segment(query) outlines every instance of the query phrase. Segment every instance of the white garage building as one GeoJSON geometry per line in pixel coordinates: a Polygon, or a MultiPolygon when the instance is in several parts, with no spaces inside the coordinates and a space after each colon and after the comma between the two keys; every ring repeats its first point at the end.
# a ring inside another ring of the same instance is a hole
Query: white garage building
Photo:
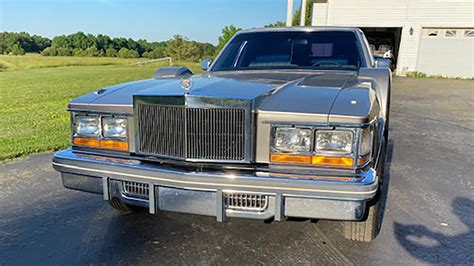
{"type": "Polygon", "coordinates": [[[373,47],[378,50],[389,48],[393,51],[397,74],[402,75],[412,71],[422,72],[431,75],[440,75],[452,77],[462,77],[467,78],[474,77],[474,0],[338,0],[316,0],[313,6],[312,26],[343,26],[360,27],[365,33],[373,47]]]}

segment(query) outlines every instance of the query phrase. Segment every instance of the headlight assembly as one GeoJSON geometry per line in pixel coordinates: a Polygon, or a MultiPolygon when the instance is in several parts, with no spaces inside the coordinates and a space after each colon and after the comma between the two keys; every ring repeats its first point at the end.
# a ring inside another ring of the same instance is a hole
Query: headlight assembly
{"type": "Polygon", "coordinates": [[[127,136],[127,122],[126,118],[109,116],[106,116],[102,117],[102,122],[103,136],[107,138],[126,138],[127,136]]]}
{"type": "Polygon", "coordinates": [[[127,118],[123,117],[107,116],[103,116],[95,114],[85,114],[82,113],[78,114],[73,114],[72,119],[73,137],[72,141],[74,145],[84,147],[127,151],[129,147],[127,137],[127,118]]]}
{"type": "Polygon", "coordinates": [[[100,137],[101,133],[100,119],[99,116],[87,115],[76,115],[75,117],[74,115],[73,125],[74,135],[78,136],[93,137],[100,137]]]}
{"type": "Polygon", "coordinates": [[[353,147],[358,147],[355,141],[355,135],[358,131],[355,129],[326,129],[295,127],[274,127],[274,136],[270,161],[275,163],[298,164],[303,164],[326,167],[341,168],[351,168],[355,166],[357,151],[353,147]]]}
{"type": "Polygon", "coordinates": [[[317,130],[316,133],[316,153],[322,153],[326,152],[329,153],[348,154],[352,154],[353,138],[353,131],[325,130],[317,130]]]}
{"type": "Polygon", "coordinates": [[[291,127],[286,128],[276,128],[275,132],[274,143],[274,148],[279,151],[286,152],[308,152],[311,150],[311,146],[312,130],[304,128],[289,128],[291,127]]]}

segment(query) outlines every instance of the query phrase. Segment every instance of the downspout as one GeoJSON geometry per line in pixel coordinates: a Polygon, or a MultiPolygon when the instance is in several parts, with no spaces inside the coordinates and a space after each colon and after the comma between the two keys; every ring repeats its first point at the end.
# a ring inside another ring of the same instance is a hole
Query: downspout
{"type": "Polygon", "coordinates": [[[293,22],[293,4],[294,0],[288,0],[287,9],[287,14],[286,25],[287,27],[291,27],[293,22]]]}
{"type": "Polygon", "coordinates": [[[301,5],[300,22],[300,26],[305,26],[306,16],[306,10],[307,0],[302,0],[301,5]]]}

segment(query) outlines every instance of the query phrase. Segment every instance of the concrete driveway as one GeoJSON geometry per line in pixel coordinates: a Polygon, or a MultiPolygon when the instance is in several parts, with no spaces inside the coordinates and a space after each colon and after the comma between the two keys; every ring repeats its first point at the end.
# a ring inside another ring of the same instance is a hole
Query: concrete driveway
{"type": "Polygon", "coordinates": [[[474,264],[474,258],[474,87],[474,81],[417,79],[396,78],[394,82],[392,103],[389,162],[387,177],[390,181],[389,198],[380,236],[371,244],[352,242],[342,239],[339,224],[325,221],[315,223],[296,221],[267,224],[261,221],[237,219],[224,223],[217,223],[214,218],[164,212],[153,216],[144,212],[121,216],[106,205],[101,196],[67,190],[62,187],[58,173],[51,169],[51,153],[35,155],[29,158],[0,164],[0,265],[21,264],[157,264],[292,264],[296,263],[339,264],[415,264],[423,263],[446,264],[474,264]]]}

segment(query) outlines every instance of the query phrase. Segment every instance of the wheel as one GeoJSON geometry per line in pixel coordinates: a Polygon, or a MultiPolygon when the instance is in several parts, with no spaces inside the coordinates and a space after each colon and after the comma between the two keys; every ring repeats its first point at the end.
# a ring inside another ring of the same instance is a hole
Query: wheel
{"type": "Polygon", "coordinates": [[[139,210],[140,208],[123,202],[117,198],[113,198],[108,201],[110,206],[119,211],[125,214],[135,212],[139,210]]]}
{"type": "Polygon", "coordinates": [[[357,241],[366,242],[371,242],[377,236],[380,231],[382,214],[381,209],[381,201],[379,198],[376,203],[368,207],[368,211],[366,213],[366,218],[364,221],[346,222],[343,223],[343,232],[346,239],[357,241]]]}
{"type": "Polygon", "coordinates": [[[383,215],[384,211],[382,205],[383,201],[386,201],[386,194],[388,191],[388,187],[384,185],[383,179],[386,160],[387,148],[388,145],[386,141],[384,141],[384,151],[382,154],[382,164],[378,167],[377,172],[380,181],[378,193],[376,195],[373,200],[367,203],[368,211],[367,209],[365,218],[361,221],[351,221],[343,222],[343,233],[345,238],[351,240],[365,242],[370,242],[377,237],[380,231],[382,223],[383,215]]]}

